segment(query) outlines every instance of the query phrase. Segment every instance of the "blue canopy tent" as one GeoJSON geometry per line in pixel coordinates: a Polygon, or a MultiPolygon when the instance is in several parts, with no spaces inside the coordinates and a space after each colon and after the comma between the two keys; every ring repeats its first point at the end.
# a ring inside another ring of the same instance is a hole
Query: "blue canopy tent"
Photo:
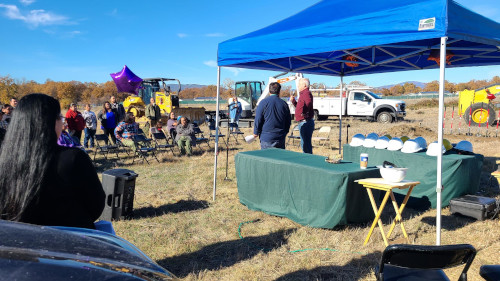
{"type": "MultiPolygon", "coordinates": [[[[440,81],[439,116],[443,116],[445,67],[461,67],[495,65],[500,65],[500,24],[467,9],[451,0],[381,0],[377,1],[355,0],[324,0],[284,20],[259,30],[220,43],[218,49],[218,85],[220,85],[220,67],[232,67],[258,69],[285,72],[297,72],[320,75],[339,76],[341,81],[346,76],[412,70],[440,68],[440,81]]],[[[440,244],[441,176],[442,156],[438,155],[437,182],[436,188],[438,199],[437,238],[435,243],[440,244]]],[[[442,118],[438,120],[438,143],[442,146],[442,118]]],[[[216,144],[214,175],[214,201],[216,189],[217,146],[216,144]]]]}

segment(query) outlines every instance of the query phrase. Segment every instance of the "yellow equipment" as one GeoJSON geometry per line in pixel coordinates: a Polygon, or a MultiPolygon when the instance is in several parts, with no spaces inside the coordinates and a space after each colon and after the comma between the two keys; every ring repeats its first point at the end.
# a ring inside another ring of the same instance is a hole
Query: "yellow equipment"
{"type": "Polygon", "coordinates": [[[128,96],[123,103],[126,112],[131,112],[138,118],[137,122],[143,122],[147,121],[145,117],[145,107],[150,103],[150,99],[154,98],[156,103],[159,107],[162,115],[162,123],[166,124],[166,122],[169,118],[169,114],[173,111],[176,116],[182,115],[188,117],[191,121],[195,121],[201,124],[205,121],[205,107],[199,107],[196,108],[192,107],[181,108],[179,105],[179,94],[181,90],[181,84],[178,79],[166,78],[145,78],[142,82],[137,95],[128,96]],[[166,81],[177,81],[179,88],[176,94],[170,92],[170,87],[166,85],[166,81]]]}
{"type": "Polygon", "coordinates": [[[495,122],[496,112],[496,102],[492,102],[496,98],[496,94],[500,93],[500,84],[494,84],[474,90],[464,90],[459,93],[459,114],[462,115],[467,123],[470,121],[471,125],[486,124],[487,121],[491,126],[495,122]]]}

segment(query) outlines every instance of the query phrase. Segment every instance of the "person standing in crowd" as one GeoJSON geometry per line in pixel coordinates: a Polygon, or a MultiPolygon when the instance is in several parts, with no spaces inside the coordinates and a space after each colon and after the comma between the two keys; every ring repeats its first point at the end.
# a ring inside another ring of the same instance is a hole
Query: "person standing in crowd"
{"type": "Polygon", "coordinates": [[[101,128],[106,136],[110,137],[114,145],[115,143],[116,145],[116,139],[114,133],[114,131],[117,125],[118,121],[117,114],[115,110],[114,110],[109,102],[105,102],[103,105],[103,109],[99,112],[97,117],[98,119],[101,123],[101,128]]]}
{"type": "Polygon", "coordinates": [[[120,122],[114,130],[115,138],[121,141],[122,144],[135,150],[135,144],[132,138],[133,136],[138,134],[139,130],[139,126],[135,121],[135,116],[131,112],[127,113],[125,118],[124,121],[120,122]]]}
{"type": "Polygon", "coordinates": [[[125,116],[125,110],[122,104],[117,103],[115,96],[111,96],[110,98],[110,102],[112,109],[114,109],[117,119],[117,123],[121,122],[124,120],[125,116]]]}
{"type": "Polygon", "coordinates": [[[19,101],[15,98],[11,98],[10,103],[10,104],[14,110],[17,106],[18,102],[19,101]]]}
{"type": "Polygon", "coordinates": [[[230,122],[236,124],[236,126],[238,125],[242,110],[242,106],[240,102],[238,101],[237,97],[233,97],[232,103],[228,105],[229,109],[230,122]]]}
{"type": "Polygon", "coordinates": [[[181,117],[180,123],[176,128],[176,136],[175,140],[179,147],[182,155],[186,154],[191,157],[192,154],[192,147],[195,143],[196,139],[194,131],[194,126],[190,122],[187,117],[181,117]]]}
{"type": "Polygon", "coordinates": [[[291,95],[290,100],[295,107],[295,119],[298,123],[300,135],[301,143],[301,147],[304,153],[312,154],[312,137],[314,130],[314,119],[313,98],[311,92],[309,91],[310,83],[309,79],[305,78],[301,78],[299,81],[299,93],[300,95],[297,102],[293,94],[291,95]]]}
{"type": "Polygon", "coordinates": [[[281,86],[278,82],[274,82],[269,85],[270,96],[262,100],[257,107],[254,125],[254,136],[260,138],[261,149],[265,149],[273,147],[285,149],[285,141],[291,125],[291,116],[288,104],[279,97],[281,86]]]}
{"type": "Polygon", "coordinates": [[[75,103],[71,103],[69,110],[67,112],[65,117],[68,124],[68,129],[71,136],[79,143],[81,143],[81,139],[82,131],[84,130],[85,126],[85,121],[81,113],[77,110],[77,106],[75,103]]]}
{"type": "Polygon", "coordinates": [[[84,148],[88,148],[89,140],[90,142],[90,148],[93,148],[95,144],[95,140],[94,137],[96,133],[97,125],[97,118],[95,113],[91,111],[91,107],[90,103],[85,105],[85,110],[83,113],[83,117],[85,121],[85,126],[84,133],[85,131],[84,142],[84,148]]]}
{"type": "Polygon", "coordinates": [[[1,120],[7,122],[5,123],[10,123],[10,122],[12,115],[13,108],[12,106],[8,104],[4,104],[2,107],[2,111],[3,115],[1,120]]]}
{"type": "Polygon", "coordinates": [[[155,99],[153,98],[150,99],[150,104],[146,106],[146,110],[145,115],[147,119],[148,119],[150,124],[150,128],[152,128],[156,127],[156,123],[161,120],[161,115],[159,106],[155,103],[155,99]]]}
{"type": "Polygon", "coordinates": [[[175,116],[174,112],[171,112],[170,115],[170,119],[168,119],[167,124],[167,129],[169,133],[173,140],[174,139],[176,138],[176,128],[177,124],[178,124],[176,119],[175,116]]]}
{"type": "Polygon", "coordinates": [[[29,94],[21,99],[12,118],[11,124],[17,130],[8,130],[0,150],[0,171],[9,171],[0,173],[0,219],[49,226],[58,226],[77,227],[95,229],[94,222],[101,214],[105,205],[105,194],[94,167],[88,155],[80,149],[58,146],[57,141],[63,125],[59,101],[45,94],[29,94]]]}

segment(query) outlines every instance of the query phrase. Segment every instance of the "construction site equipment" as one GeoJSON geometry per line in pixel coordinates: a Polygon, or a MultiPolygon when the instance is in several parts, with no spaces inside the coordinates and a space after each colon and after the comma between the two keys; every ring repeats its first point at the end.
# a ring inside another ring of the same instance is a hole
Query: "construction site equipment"
{"type": "Polygon", "coordinates": [[[127,112],[131,112],[138,118],[137,122],[145,122],[148,120],[144,117],[145,113],[145,107],[150,103],[150,99],[154,97],[155,103],[159,106],[162,116],[162,123],[165,124],[168,119],[168,115],[172,112],[177,116],[183,116],[188,117],[191,121],[195,121],[199,124],[202,124],[205,120],[205,107],[180,107],[179,100],[180,102],[179,95],[181,91],[181,84],[178,79],[168,78],[145,78],[142,82],[137,95],[128,96],[125,100],[123,104],[127,112]],[[179,90],[175,93],[170,91],[170,87],[165,83],[170,81],[176,81],[179,86],[179,90]]]}
{"type": "Polygon", "coordinates": [[[463,115],[465,122],[473,126],[484,125],[487,121],[490,126],[494,124],[496,115],[496,110],[498,106],[498,102],[494,101],[500,92],[500,84],[497,83],[474,90],[466,90],[459,92],[459,115],[463,115]]]}

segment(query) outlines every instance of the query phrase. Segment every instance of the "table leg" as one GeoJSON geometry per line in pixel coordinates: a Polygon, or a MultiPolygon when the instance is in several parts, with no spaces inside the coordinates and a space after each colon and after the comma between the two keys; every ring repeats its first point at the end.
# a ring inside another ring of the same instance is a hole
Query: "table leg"
{"type": "Polygon", "coordinates": [[[391,200],[393,201],[393,205],[396,212],[396,217],[391,226],[388,233],[387,237],[390,237],[398,219],[399,219],[404,236],[404,237],[408,238],[406,230],[402,221],[402,213],[410,196],[414,186],[410,186],[408,191],[399,209],[395,200],[394,196],[391,191],[391,200]]]}
{"type": "Polygon", "coordinates": [[[372,224],[368,234],[364,242],[364,246],[368,243],[369,239],[371,236],[376,224],[378,223],[385,245],[388,246],[388,242],[383,229],[382,222],[380,221],[380,217],[383,210],[388,200],[390,193],[391,192],[387,191],[379,208],[378,210],[373,196],[373,195],[370,188],[368,187],[367,186],[367,190],[372,206],[373,210],[376,216],[372,224]]]}

